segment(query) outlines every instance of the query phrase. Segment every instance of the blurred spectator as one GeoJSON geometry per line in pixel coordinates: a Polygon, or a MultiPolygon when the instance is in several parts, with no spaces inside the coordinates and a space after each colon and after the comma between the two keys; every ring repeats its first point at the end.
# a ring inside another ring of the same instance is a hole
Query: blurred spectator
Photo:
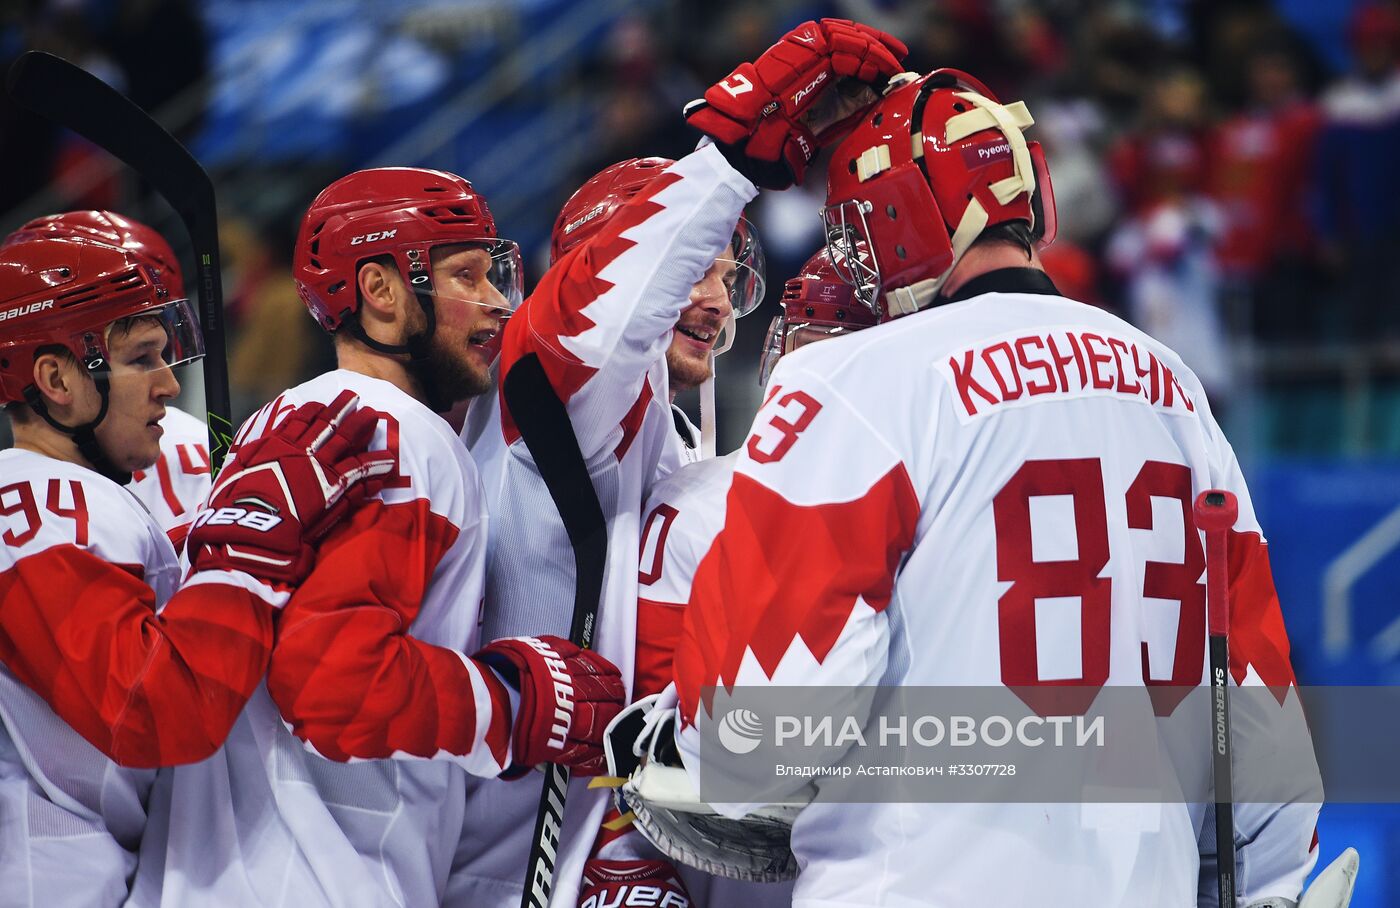
{"type": "Polygon", "coordinates": [[[1213,249],[1222,228],[1218,209],[1204,196],[1163,201],[1123,223],[1110,240],[1107,253],[1110,264],[1122,274],[1128,317],[1135,325],[1176,351],[1203,383],[1217,416],[1226,409],[1234,386],[1228,344],[1220,314],[1220,280],[1213,249]]]}
{"type": "Polygon", "coordinates": [[[263,231],[241,220],[230,220],[222,226],[220,240],[225,276],[225,300],[234,334],[228,351],[230,380],[235,425],[285,389],[323,367],[330,349],[299,298],[290,270],[291,241],[274,245],[263,231]]]}
{"type": "Polygon", "coordinates": [[[1157,77],[1148,89],[1141,121],[1135,129],[1120,139],[1110,152],[1109,165],[1120,196],[1129,213],[1140,215],[1165,202],[1180,200],[1201,193],[1206,185],[1208,106],[1205,83],[1193,69],[1178,65],[1157,77]]]}
{"type": "Polygon", "coordinates": [[[1245,108],[1217,126],[1211,145],[1210,187],[1224,217],[1224,231],[1218,252],[1221,268],[1253,315],[1248,326],[1261,337],[1298,339],[1310,329],[1317,288],[1312,265],[1315,243],[1306,208],[1314,145],[1319,125],[1318,110],[1302,95],[1298,65],[1289,50],[1282,46],[1264,46],[1249,53],[1247,63],[1247,92],[1245,108]]]}
{"type": "Polygon", "coordinates": [[[1400,13],[1391,5],[1371,4],[1358,7],[1350,24],[1348,37],[1355,57],[1355,71],[1326,93],[1322,103],[1324,121],[1316,155],[1317,223],[1328,259],[1341,283],[1340,295],[1348,336],[1367,339],[1378,333],[1394,336],[1399,328],[1396,302],[1400,297],[1400,169],[1396,165],[1400,158],[1400,13]]]}

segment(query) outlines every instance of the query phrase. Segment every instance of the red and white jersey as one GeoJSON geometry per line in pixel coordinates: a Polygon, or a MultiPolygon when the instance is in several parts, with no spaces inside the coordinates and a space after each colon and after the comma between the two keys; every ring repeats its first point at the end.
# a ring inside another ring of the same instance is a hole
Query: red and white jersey
{"type": "MultiPolygon", "coordinates": [[[[681,158],[624,207],[587,243],[567,253],[545,275],[535,291],[505,325],[498,371],[503,378],[524,356],[537,355],[568,412],[607,521],[609,546],[595,645],[630,680],[632,673],[641,510],[652,481],[688,461],[670,407],[665,357],[675,323],[689,303],[691,289],[726,246],[744,206],[757,190],[711,146],[681,158]]],[[[523,634],[569,635],[574,595],[573,555],[556,509],[499,394],[469,411],[463,434],[482,473],[492,520],[483,639],[523,634]]],[[[451,905],[518,906],[542,781],[534,775],[514,782],[472,781],[468,803],[469,822],[450,894],[451,905]]],[[[569,791],[553,903],[574,908],[587,851],[609,798],[577,781],[569,791]]]]}
{"type": "Polygon", "coordinates": [[[168,536],[130,492],[87,468],[14,448],[0,454],[0,738],[0,906],[117,905],[125,900],[147,818],[147,802],[157,766],[203,758],[217,746],[264,670],[272,642],[272,612],[286,597],[237,572],[197,573],[179,593],[180,567],[168,536]]]}
{"type": "Polygon", "coordinates": [[[152,468],[134,471],[128,487],[171,538],[179,551],[196,511],[207,495],[211,486],[211,473],[207,426],[202,421],[175,407],[168,407],[160,424],[164,432],[160,440],[160,456],[152,468]]]}
{"type": "Polygon", "coordinates": [[[286,392],[244,424],[229,455],[236,462],[238,447],[305,402],[328,402],[346,388],[383,416],[370,448],[395,450],[399,468],[376,499],[357,509],[320,544],[317,565],[283,611],[265,687],[257,689],[221,751],[200,764],[176,768],[152,795],[152,823],[133,894],[132,905],[243,904],[295,908],[439,904],[462,827],[467,771],[496,775],[509,763],[510,702],[506,687],[466,655],[479,647],[478,627],[484,571],[486,516],[477,473],[461,442],[443,419],[388,382],[344,370],[327,373],[286,392]]]}
{"type": "MultiPolygon", "coordinates": [[[[1194,497],[1205,488],[1224,487],[1239,496],[1240,515],[1231,537],[1231,672],[1237,684],[1292,685],[1288,645],[1258,523],[1234,454],[1209,412],[1200,384],[1176,354],[1113,315],[1054,295],[992,292],[795,351],[780,362],[736,467],[724,526],[695,577],[674,666],[684,717],[691,718],[707,685],[905,686],[1206,683],[1204,545],[1191,517],[1194,497]]],[[[1204,805],[984,804],[816,804],[804,808],[793,829],[792,847],[802,867],[793,904],[801,906],[898,905],[1179,906],[1195,904],[1204,805]]],[[[1276,895],[1296,898],[1312,865],[1317,803],[1238,806],[1241,903],[1276,895]]],[[[694,769],[703,756],[693,724],[680,735],[683,756],[694,769]]],[[[1208,779],[1211,754],[1204,749],[1185,771],[1208,779]]]]}
{"type": "Polygon", "coordinates": [[[727,496],[739,455],[738,451],[689,464],[654,484],[644,509],[638,578],[637,646],[633,686],[634,699],[659,692],[672,681],[672,657],[680,636],[683,615],[697,569],[724,524],[727,496]]]}

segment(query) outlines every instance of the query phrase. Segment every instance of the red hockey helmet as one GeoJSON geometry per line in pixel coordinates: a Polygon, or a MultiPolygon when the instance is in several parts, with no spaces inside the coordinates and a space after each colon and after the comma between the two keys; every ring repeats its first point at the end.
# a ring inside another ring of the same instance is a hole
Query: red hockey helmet
{"type": "MultiPolygon", "coordinates": [[[[675,162],[667,158],[649,157],[625,160],[604,169],[582,185],[565,204],[556,219],[551,237],[551,265],[573,249],[588,241],[625,205],[642,191],[675,162]]],[[[766,289],[765,273],[766,265],[763,249],[753,225],[742,216],[736,225],[730,246],[736,268],[735,280],[730,290],[730,301],[736,319],[752,312],[763,300],[766,289]]]]}
{"type": "Polygon", "coordinates": [[[1026,221],[1042,246],[1052,242],[1056,228],[1053,194],[1040,143],[1026,141],[1021,132],[1034,122],[1022,101],[1003,106],[983,84],[958,70],[940,69],[921,77],[909,73],[893,79],[885,94],[835,150],[829,170],[827,206],[822,214],[833,251],[853,248],[859,240],[869,243],[870,257],[837,255],[837,269],[857,290],[862,301],[884,317],[907,315],[931,304],[949,273],[973,242],[988,227],[1012,221],[1026,221]]]}
{"type": "Polygon", "coordinates": [[[301,298],[319,324],[328,332],[334,332],[359,309],[356,276],[364,260],[384,254],[392,255],[399,271],[418,293],[432,294],[430,248],[446,244],[479,243],[491,253],[492,263],[488,279],[513,311],[523,298],[523,272],[518,244],[498,238],[496,225],[485,200],[465,178],[444,172],[415,168],[381,168],[357,171],[329,185],[312,203],[302,221],[294,252],[293,273],[301,298]]]}
{"type": "Polygon", "coordinates": [[[158,273],[173,299],[183,298],[185,293],[181,268],[171,246],[160,233],[150,226],[112,211],[100,210],[78,210],[35,218],[25,224],[4,240],[4,245],[41,237],[76,237],[123,248],[145,259],[158,273]]]}
{"type": "Polygon", "coordinates": [[[5,244],[0,253],[0,403],[23,401],[33,381],[33,364],[42,347],[63,346],[95,377],[107,377],[113,370],[107,344],[107,329],[116,321],[135,316],[157,317],[166,333],[166,344],[158,361],[152,360],[144,368],[161,368],[193,361],[203,356],[202,338],[196,318],[186,299],[174,299],[144,255],[103,243],[69,237],[39,237],[5,244]]]}
{"type": "MultiPolygon", "coordinates": [[[[855,288],[846,281],[833,263],[831,250],[823,247],[805,263],[798,275],[785,283],[782,299],[783,313],[773,318],[764,342],[759,377],[760,384],[766,385],[772,370],[782,356],[806,344],[869,327],[878,323],[878,317],[857,298],[855,288]]],[[[863,242],[857,246],[858,255],[869,256],[869,251],[863,242]]]]}

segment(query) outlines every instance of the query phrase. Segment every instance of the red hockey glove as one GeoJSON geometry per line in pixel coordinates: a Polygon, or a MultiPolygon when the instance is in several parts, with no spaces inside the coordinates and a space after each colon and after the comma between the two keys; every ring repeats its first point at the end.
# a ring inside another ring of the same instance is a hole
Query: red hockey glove
{"type": "Polygon", "coordinates": [[[690,908],[690,897],[675,868],[663,860],[613,860],[591,859],[584,866],[579,908],[603,908],[607,906],[642,905],[658,908],[690,908]]]}
{"type": "Polygon", "coordinates": [[[313,543],[326,533],[347,510],[375,494],[383,485],[377,478],[395,470],[396,458],[387,451],[365,453],[379,416],[373,409],[355,410],[358,397],[345,390],[329,405],[314,403],[303,405],[263,437],[243,445],[229,469],[220,474],[210,494],[209,503],[194,519],[186,544],[194,570],[238,570],[268,582],[295,585],[305,579],[314,562],[313,543]]]}
{"type": "Polygon", "coordinates": [[[513,763],[522,769],[549,762],[568,765],[577,776],[599,775],[606,765],[602,742],[606,728],[625,703],[625,691],[619,670],[603,657],[555,636],[507,638],[495,641],[478,652],[475,657],[497,671],[521,695],[513,728],[512,745],[513,763]]]}
{"type": "Polygon", "coordinates": [[[826,18],[818,22],[808,21],[794,29],[752,63],[743,63],[726,78],[708,89],[703,99],[686,106],[686,122],[715,139],[734,166],[762,188],[784,189],[803,180],[807,166],[820,148],[839,137],[840,129],[826,129],[814,136],[802,116],[837,79],[848,78],[871,84],[898,74],[908,47],[886,33],[849,20],[826,18]]]}

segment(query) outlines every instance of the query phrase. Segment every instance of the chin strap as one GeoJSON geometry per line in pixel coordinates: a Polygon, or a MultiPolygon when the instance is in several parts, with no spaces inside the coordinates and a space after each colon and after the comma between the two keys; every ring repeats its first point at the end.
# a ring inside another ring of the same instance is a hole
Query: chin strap
{"type": "Polygon", "coordinates": [[[735,317],[732,312],[720,331],[720,335],[710,353],[710,376],[699,386],[701,422],[701,454],[704,459],[716,456],[717,430],[715,383],[717,358],[731,348],[735,339],[737,329],[735,317]]]}
{"type": "Polygon", "coordinates": [[[359,319],[351,319],[345,323],[354,337],[373,350],[387,355],[408,357],[405,368],[418,384],[425,397],[425,403],[436,413],[446,413],[455,402],[445,400],[431,372],[430,359],[431,343],[436,331],[436,313],[431,289],[424,290],[414,286],[414,295],[425,315],[426,329],[411,336],[402,344],[388,344],[370,337],[359,319]]]}
{"type": "Polygon", "coordinates": [[[75,427],[66,426],[56,420],[49,411],[36,386],[32,384],[24,388],[25,401],[49,426],[73,439],[80,453],[96,472],[121,486],[129,484],[132,478],[131,472],[122,470],[113,463],[101,446],[95,434],[95,430],[105,417],[109,408],[109,379],[105,373],[90,373],[99,394],[100,402],[99,412],[93,420],[75,427]]]}

